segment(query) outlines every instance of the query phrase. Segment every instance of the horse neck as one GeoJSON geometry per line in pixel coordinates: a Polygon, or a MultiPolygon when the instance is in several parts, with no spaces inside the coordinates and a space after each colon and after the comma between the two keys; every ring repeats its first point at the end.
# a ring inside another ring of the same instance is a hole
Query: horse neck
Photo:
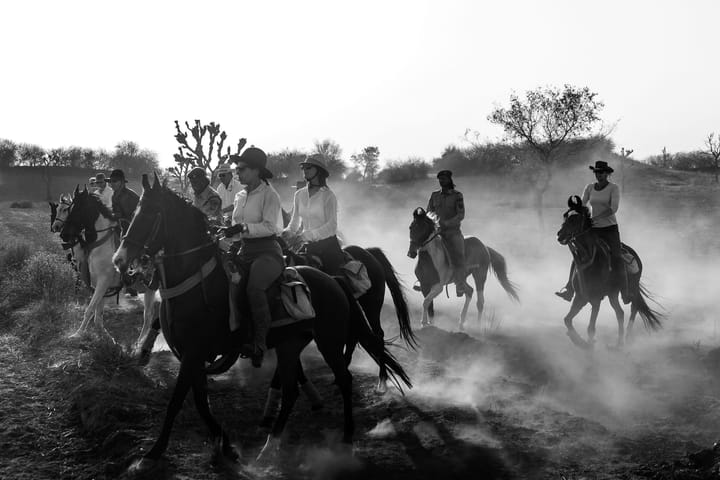
{"type": "MultiPolygon", "coordinates": [[[[192,225],[187,227],[176,219],[171,219],[163,222],[165,239],[163,263],[168,285],[172,286],[179,283],[197,272],[216,252],[216,248],[210,248],[211,238],[207,233],[204,226],[192,225]],[[184,253],[206,244],[209,247],[184,253]]],[[[188,218],[188,211],[185,216],[177,216],[181,218],[188,218]]]]}
{"type": "Polygon", "coordinates": [[[98,216],[94,223],[94,227],[96,232],[100,232],[100,236],[106,233],[106,231],[116,226],[117,226],[117,221],[107,218],[101,213],[98,210],[98,216]]]}
{"type": "MultiPolygon", "coordinates": [[[[439,272],[440,268],[441,267],[448,263],[445,256],[445,250],[440,235],[437,235],[429,241],[423,248],[427,251],[433,263],[439,272]]],[[[435,233],[433,231],[433,236],[435,233]]]]}

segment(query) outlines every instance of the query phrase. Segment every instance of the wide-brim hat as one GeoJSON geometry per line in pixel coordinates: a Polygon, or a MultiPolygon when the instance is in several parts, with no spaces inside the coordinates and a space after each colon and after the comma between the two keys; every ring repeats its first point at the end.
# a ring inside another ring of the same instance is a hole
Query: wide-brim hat
{"type": "Polygon", "coordinates": [[[323,170],[329,177],[329,171],[324,159],[323,155],[319,154],[314,154],[309,156],[299,164],[300,166],[307,165],[311,165],[323,170]]]}
{"type": "Polygon", "coordinates": [[[437,178],[440,178],[441,176],[445,176],[449,178],[452,178],[452,172],[449,170],[442,170],[437,173],[437,178]]]}
{"type": "Polygon", "coordinates": [[[111,172],[110,177],[110,181],[119,180],[125,182],[126,180],[123,170],[119,169],[116,169],[111,172]]]}
{"type": "Polygon", "coordinates": [[[187,175],[188,179],[192,179],[203,178],[207,179],[206,170],[200,167],[195,167],[189,171],[187,175]]]}
{"type": "Polygon", "coordinates": [[[221,164],[216,168],[216,172],[218,175],[222,174],[231,173],[232,171],[232,167],[228,164],[223,163],[225,164],[221,164]]]}
{"type": "Polygon", "coordinates": [[[95,182],[98,183],[105,183],[109,181],[110,180],[106,179],[105,174],[101,172],[95,175],[95,182]]]}
{"type": "Polygon", "coordinates": [[[229,160],[235,163],[239,163],[241,162],[247,165],[248,167],[260,170],[260,174],[262,178],[272,178],[273,176],[272,172],[266,168],[267,162],[267,156],[264,151],[256,147],[252,146],[243,151],[241,155],[231,155],[229,160]]]}
{"type": "Polygon", "coordinates": [[[589,166],[589,169],[593,171],[594,172],[605,172],[610,173],[614,172],[614,168],[613,170],[605,161],[596,161],[594,166],[589,166]]]}

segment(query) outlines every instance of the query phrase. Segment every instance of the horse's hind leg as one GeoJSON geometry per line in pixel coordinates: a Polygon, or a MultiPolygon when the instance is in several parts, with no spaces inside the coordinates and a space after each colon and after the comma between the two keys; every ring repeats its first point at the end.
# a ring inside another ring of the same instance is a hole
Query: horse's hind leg
{"type": "Polygon", "coordinates": [[[484,310],[484,286],[486,282],[487,276],[487,267],[484,271],[480,268],[476,268],[471,271],[476,287],[476,294],[477,318],[478,324],[480,324],[482,315],[484,310]]]}
{"type": "Polygon", "coordinates": [[[624,311],[618,300],[617,292],[614,293],[610,294],[609,293],[608,298],[611,306],[615,312],[618,325],[618,335],[617,346],[622,347],[624,340],[624,311]]]}
{"type": "Polygon", "coordinates": [[[464,326],[468,308],[472,298],[473,292],[471,287],[467,286],[468,290],[464,295],[464,304],[461,312],[459,326],[459,331],[464,331],[464,326]]]}
{"type": "Polygon", "coordinates": [[[631,308],[626,331],[625,335],[625,339],[626,343],[630,343],[632,340],[632,332],[634,324],[635,319],[638,311],[637,303],[637,299],[640,293],[636,293],[636,298],[631,304],[631,308]]]}
{"type": "Polygon", "coordinates": [[[300,354],[310,340],[305,337],[294,337],[280,341],[275,348],[277,356],[277,368],[279,373],[281,385],[281,404],[280,411],[273,425],[266,442],[256,460],[261,461],[279,451],[281,435],[296,401],[299,395],[298,380],[298,365],[300,354]]]}
{"type": "Polygon", "coordinates": [[[426,296],[423,301],[423,309],[422,326],[427,326],[431,324],[428,319],[428,309],[434,298],[438,296],[442,292],[443,286],[441,282],[437,284],[433,285],[429,292],[426,296]]]}
{"type": "Polygon", "coordinates": [[[275,369],[268,392],[263,414],[263,417],[259,426],[267,428],[272,426],[274,420],[280,405],[281,391],[281,384],[279,364],[275,369]]]}
{"type": "Polygon", "coordinates": [[[335,377],[335,382],[339,388],[343,397],[344,417],[343,442],[351,445],[355,427],[352,410],[352,377],[346,365],[342,359],[342,353],[333,345],[329,345],[322,342],[318,342],[316,337],[317,346],[326,362],[333,372],[335,377]]]}
{"type": "Polygon", "coordinates": [[[587,331],[588,337],[588,341],[591,346],[593,345],[595,341],[594,339],[596,331],[596,324],[597,318],[599,313],[601,300],[591,301],[591,315],[590,320],[587,331]]]}

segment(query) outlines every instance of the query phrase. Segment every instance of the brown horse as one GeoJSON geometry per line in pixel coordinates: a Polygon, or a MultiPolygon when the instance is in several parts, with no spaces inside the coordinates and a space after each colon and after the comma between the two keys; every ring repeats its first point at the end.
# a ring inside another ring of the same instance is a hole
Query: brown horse
{"type": "Polygon", "coordinates": [[[616,315],[618,326],[618,346],[622,346],[625,340],[630,338],[635,317],[638,312],[648,330],[658,330],[661,326],[661,315],[651,309],[645,300],[650,296],[640,282],[642,271],[642,263],[637,253],[627,245],[623,244],[624,256],[635,262],[636,271],[628,272],[628,288],[632,294],[631,310],[626,333],[624,335],[624,312],[618,298],[620,284],[615,275],[611,275],[611,260],[608,246],[594,234],[589,208],[583,206],[579,196],[571,196],[568,200],[569,210],[564,213],[564,221],[556,237],[560,244],[568,246],[573,257],[575,267],[573,272],[572,281],[575,293],[570,310],[564,319],[568,335],[573,343],[582,348],[591,348],[594,342],[596,320],[602,300],[606,295],[616,315]],[[572,325],[572,320],[587,303],[591,303],[591,314],[588,330],[588,341],[583,340],[572,325]]]}
{"type": "MultiPolygon", "coordinates": [[[[135,216],[113,259],[115,266],[121,270],[129,269],[144,253],[155,257],[162,248],[161,282],[161,322],[164,336],[181,358],[178,376],[159,437],[145,457],[146,464],[158,459],[166,449],[172,425],[188,392],[192,390],[196,408],[210,430],[213,439],[219,442],[222,454],[231,459],[238,458],[228,437],[210,411],[207,394],[207,373],[203,365],[207,358],[236,351],[243,338],[229,330],[228,278],[220,265],[220,252],[209,232],[205,215],[165,186],[161,186],[156,174],[154,185],[150,186],[147,176],[143,175],[143,191],[135,216]]],[[[344,408],[343,441],[351,444],[354,430],[352,388],[352,378],[348,370],[343,351],[351,328],[356,328],[361,345],[374,361],[387,367],[393,380],[410,386],[410,381],[402,368],[388,351],[382,340],[373,334],[348,286],[312,267],[297,267],[311,291],[315,318],[271,329],[267,343],[276,350],[282,385],[282,400],[281,409],[260,456],[278,450],[281,435],[298,395],[297,368],[300,354],[313,339],[322,356],[333,372],[342,395],[344,408]]]]}
{"type": "MultiPolygon", "coordinates": [[[[418,258],[415,273],[420,283],[420,287],[424,297],[422,326],[431,325],[433,299],[442,292],[444,286],[454,281],[452,268],[435,218],[427,214],[423,208],[418,207],[413,213],[413,220],[410,226],[410,245],[407,255],[411,258],[418,258]]],[[[493,271],[504,290],[514,301],[519,301],[516,286],[508,279],[505,258],[492,248],[485,246],[477,237],[465,237],[465,258],[466,272],[473,276],[477,292],[477,318],[479,323],[484,309],[484,288],[489,268],[493,271]]],[[[463,331],[468,308],[474,290],[468,285],[465,292],[465,298],[458,328],[463,331]]]]}

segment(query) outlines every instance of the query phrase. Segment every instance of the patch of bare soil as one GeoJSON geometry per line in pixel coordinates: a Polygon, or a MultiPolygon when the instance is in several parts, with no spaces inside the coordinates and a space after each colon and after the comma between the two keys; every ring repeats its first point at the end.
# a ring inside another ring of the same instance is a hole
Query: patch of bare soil
{"type": "MultiPolygon", "coordinates": [[[[421,346],[418,352],[394,350],[411,374],[415,387],[403,396],[393,389],[383,396],[374,391],[376,369],[364,353],[357,353],[353,363],[356,439],[352,457],[338,445],[343,410],[330,372],[312,347],[303,358],[306,371],[324,398],[324,409],[312,412],[308,398],[300,397],[285,432],[282,454],[270,465],[257,465],[254,460],[265,441],[268,431],[258,426],[274,364],[272,357],[260,371],[242,362],[225,374],[208,380],[213,413],[233,439],[241,457],[237,465],[216,462],[206,428],[188,397],[176,420],[165,457],[146,478],[191,479],[251,478],[298,479],[362,478],[617,479],[715,478],[720,458],[716,450],[702,451],[714,441],[720,416],[717,384],[708,373],[719,361],[717,351],[706,352],[698,347],[641,343],[618,353],[599,346],[590,354],[578,351],[556,332],[523,335],[453,333],[434,326],[417,331],[421,346]]],[[[0,384],[0,478],[132,478],[127,468],[151,447],[159,432],[179,364],[169,351],[156,351],[147,367],[139,368],[123,346],[131,345],[140,327],[141,302],[121,299],[120,305],[111,305],[105,314],[106,325],[120,345],[90,335],[77,342],[64,338],[81,314],[77,306],[71,313],[66,329],[56,328],[45,337],[37,333],[31,311],[17,313],[12,329],[0,337],[0,361],[4,370],[0,384]]]]}

